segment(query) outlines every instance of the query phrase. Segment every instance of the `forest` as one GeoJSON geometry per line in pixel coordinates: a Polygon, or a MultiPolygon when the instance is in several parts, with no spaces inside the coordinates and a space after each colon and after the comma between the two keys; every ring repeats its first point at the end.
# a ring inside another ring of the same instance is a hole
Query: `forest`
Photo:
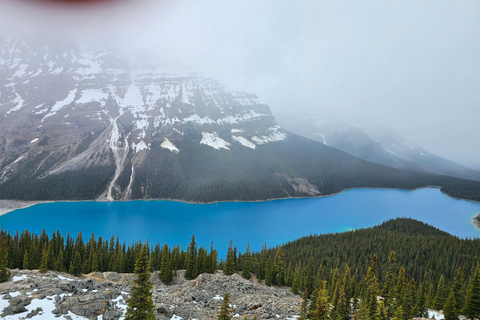
{"type": "Polygon", "coordinates": [[[194,234],[187,248],[157,244],[137,242],[130,244],[121,243],[119,237],[107,239],[93,235],[86,241],[80,232],[75,238],[67,234],[65,238],[57,231],[50,236],[45,233],[33,234],[27,231],[12,234],[2,229],[0,233],[0,281],[8,281],[10,268],[66,271],[77,276],[97,271],[134,272],[135,262],[144,250],[148,257],[150,268],[157,271],[162,282],[166,284],[170,283],[178,270],[185,270],[186,279],[193,279],[202,273],[213,273],[221,269],[226,276],[238,273],[249,280],[253,277],[269,286],[286,286],[303,297],[300,319],[355,319],[396,320],[428,317],[428,310],[442,310],[447,320],[458,319],[460,315],[471,319],[480,318],[480,238],[461,239],[419,221],[405,218],[398,218],[370,228],[334,234],[313,235],[301,238],[274,248],[265,244],[260,252],[251,252],[249,246],[242,252],[230,241],[226,257],[219,257],[212,243],[209,249],[197,246],[194,234]]]}

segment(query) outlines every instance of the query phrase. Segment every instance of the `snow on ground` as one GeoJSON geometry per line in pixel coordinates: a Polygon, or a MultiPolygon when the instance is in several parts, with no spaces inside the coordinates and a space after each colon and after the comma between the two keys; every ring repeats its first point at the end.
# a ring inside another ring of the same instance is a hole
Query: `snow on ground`
{"type": "Polygon", "coordinates": [[[25,102],[21,96],[17,93],[14,94],[16,94],[16,98],[13,101],[13,103],[16,105],[10,109],[6,112],[6,114],[10,114],[12,112],[20,110],[24,105],[24,101],[25,102]]]}
{"type": "Polygon", "coordinates": [[[74,279],[68,278],[61,275],[56,276],[61,280],[74,281],[74,279]]]}
{"type": "Polygon", "coordinates": [[[23,276],[14,276],[12,279],[13,283],[14,282],[25,280],[27,279],[27,276],[25,275],[21,275],[23,276]]]}
{"type": "MultiPolygon", "coordinates": [[[[37,320],[65,319],[80,320],[86,319],[88,318],[80,317],[70,311],[67,315],[62,315],[57,318],[55,314],[51,312],[56,309],[55,302],[55,296],[48,296],[43,299],[33,299],[29,305],[25,306],[27,310],[26,312],[20,313],[13,315],[2,317],[2,319],[7,320],[17,320],[24,319],[33,311],[37,310],[37,308],[41,308],[42,312],[41,310],[37,315],[31,317],[30,319],[37,320]]],[[[0,299],[0,313],[3,313],[3,309],[9,305],[9,301],[7,300],[0,299]]]]}
{"type": "Polygon", "coordinates": [[[218,300],[223,300],[223,296],[222,298],[220,295],[216,295],[211,299],[218,300]]]}
{"type": "Polygon", "coordinates": [[[182,320],[183,318],[174,314],[173,315],[170,320],[182,320]]]}
{"type": "Polygon", "coordinates": [[[21,65],[20,65],[19,69],[13,74],[13,78],[20,77],[21,77],[25,75],[25,71],[28,66],[27,64],[23,64],[21,65]]]}
{"type": "Polygon", "coordinates": [[[243,137],[239,136],[232,136],[233,139],[238,142],[242,145],[248,147],[252,149],[255,149],[256,147],[256,145],[247,139],[243,137]]]}
{"type": "Polygon", "coordinates": [[[220,138],[216,132],[210,133],[202,132],[202,139],[199,144],[204,144],[218,150],[222,149],[231,150],[227,147],[231,144],[220,138]]]}
{"type": "Polygon", "coordinates": [[[50,110],[50,111],[47,115],[46,114],[42,120],[42,122],[48,117],[55,115],[59,110],[73,102],[74,102],[76,96],[77,90],[78,89],[73,89],[75,90],[71,90],[67,97],[63,100],[62,101],[58,101],[50,110]]]}
{"type": "Polygon", "coordinates": [[[102,92],[102,90],[98,89],[87,89],[82,92],[82,93],[81,97],[76,101],[78,104],[85,104],[93,102],[97,102],[101,103],[102,106],[105,106],[106,100],[108,99],[109,95],[108,93],[102,92]]]}
{"type": "Polygon", "coordinates": [[[34,143],[38,141],[38,138],[33,138],[35,139],[31,140],[30,144],[34,143]]]}
{"type": "Polygon", "coordinates": [[[14,291],[16,292],[10,292],[9,294],[12,298],[15,297],[19,296],[22,294],[18,291],[14,291]]]}
{"type": "Polygon", "coordinates": [[[148,148],[147,144],[142,140],[137,144],[136,143],[132,143],[132,149],[134,149],[137,154],[138,152],[143,150],[147,150],[148,148]]]}
{"type": "Polygon", "coordinates": [[[252,141],[259,145],[265,144],[270,142],[281,141],[285,140],[287,138],[287,134],[283,132],[279,132],[280,127],[278,125],[267,129],[272,133],[269,135],[260,136],[256,136],[252,137],[252,141]]]}
{"type": "Polygon", "coordinates": [[[434,319],[439,320],[444,319],[444,317],[443,313],[429,309],[428,310],[428,318],[430,319],[434,319]]]}
{"type": "Polygon", "coordinates": [[[163,148],[167,149],[173,152],[175,152],[173,151],[179,152],[179,149],[171,142],[166,138],[165,139],[160,146],[163,148]]]}
{"type": "Polygon", "coordinates": [[[241,129],[231,129],[231,133],[241,133],[244,131],[241,129]]]}

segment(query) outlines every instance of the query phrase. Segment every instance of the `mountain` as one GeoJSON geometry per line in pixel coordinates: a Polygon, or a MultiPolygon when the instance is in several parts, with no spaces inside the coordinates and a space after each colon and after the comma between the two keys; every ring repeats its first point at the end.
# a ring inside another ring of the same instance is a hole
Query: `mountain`
{"type": "Polygon", "coordinates": [[[385,127],[380,127],[360,129],[349,124],[328,112],[314,112],[316,113],[298,115],[284,114],[279,118],[282,125],[289,130],[345,152],[365,160],[393,167],[420,172],[448,175],[462,178],[480,180],[480,172],[463,166],[429,152],[395,132],[385,127]]]}
{"type": "Polygon", "coordinates": [[[454,196],[480,200],[480,184],[453,178],[419,174],[370,163],[319,143],[290,133],[278,125],[269,108],[253,94],[230,90],[215,80],[186,69],[149,69],[130,66],[116,49],[90,50],[40,39],[19,39],[2,36],[1,40],[0,63],[0,197],[4,199],[47,200],[93,199],[106,200],[133,199],[177,199],[202,202],[226,200],[259,200],[287,197],[312,196],[335,193],[347,188],[372,187],[415,188],[430,185],[442,186],[442,190],[454,196]]]}

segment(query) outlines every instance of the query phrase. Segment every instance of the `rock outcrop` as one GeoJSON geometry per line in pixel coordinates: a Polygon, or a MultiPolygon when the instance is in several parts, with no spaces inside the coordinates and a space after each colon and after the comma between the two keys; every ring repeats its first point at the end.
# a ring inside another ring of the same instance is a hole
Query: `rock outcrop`
{"type": "MultiPolygon", "coordinates": [[[[131,286],[132,274],[103,273],[97,272],[80,277],[76,277],[58,272],[41,273],[37,271],[12,270],[12,279],[0,285],[0,317],[7,319],[32,319],[49,317],[64,319],[123,319],[131,286]]],[[[153,291],[153,298],[158,319],[215,319],[220,308],[224,294],[228,292],[232,306],[235,310],[235,318],[251,319],[255,316],[259,319],[295,319],[301,304],[301,298],[291,292],[289,288],[268,287],[243,278],[239,275],[225,276],[221,271],[214,274],[202,274],[194,280],[185,280],[183,271],[179,271],[171,285],[164,285],[159,279],[157,273],[152,273],[153,291]]]]}

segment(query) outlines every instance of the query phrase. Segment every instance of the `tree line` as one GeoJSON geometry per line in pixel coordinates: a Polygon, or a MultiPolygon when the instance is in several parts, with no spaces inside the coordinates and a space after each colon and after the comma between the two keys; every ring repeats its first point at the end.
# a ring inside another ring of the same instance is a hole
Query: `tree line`
{"type": "Polygon", "coordinates": [[[131,273],[135,271],[135,263],[142,254],[148,259],[149,270],[157,270],[161,281],[168,284],[179,270],[185,270],[186,279],[193,279],[202,273],[212,273],[221,269],[226,276],[237,273],[248,279],[255,277],[267,285],[288,286],[294,292],[303,295],[302,319],[385,319],[405,320],[417,317],[426,317],[428,309],[443,310],[447,320],[457,319],[462,314],[472,319],[480,316],[480,244],[479,239],[460,239],[413,219],[395,219],[372,228],[349,232],[305,237],[274,248],[267,248],[266,243],[260,252],[251,252],[249,244],[242,254],[231,241],[225,258],[219,259],[217,250],[211,245],[209,249],[197,246],[194,235],[185,251],[180,245],[172,246],[137,242],[127,245],[116,238],[105,239],[92,235],[86,242],[80,232],[75,239],[68,234],[65,238],[58,231],[49,236],[44,231],[39,235],[25,231],[12,235],[4,230],[0,230],[0,281],[6,281],[9,277],[8,269],[33,269],[62,271],[77,275],[98,271],[110,271],[131,273]]]}

